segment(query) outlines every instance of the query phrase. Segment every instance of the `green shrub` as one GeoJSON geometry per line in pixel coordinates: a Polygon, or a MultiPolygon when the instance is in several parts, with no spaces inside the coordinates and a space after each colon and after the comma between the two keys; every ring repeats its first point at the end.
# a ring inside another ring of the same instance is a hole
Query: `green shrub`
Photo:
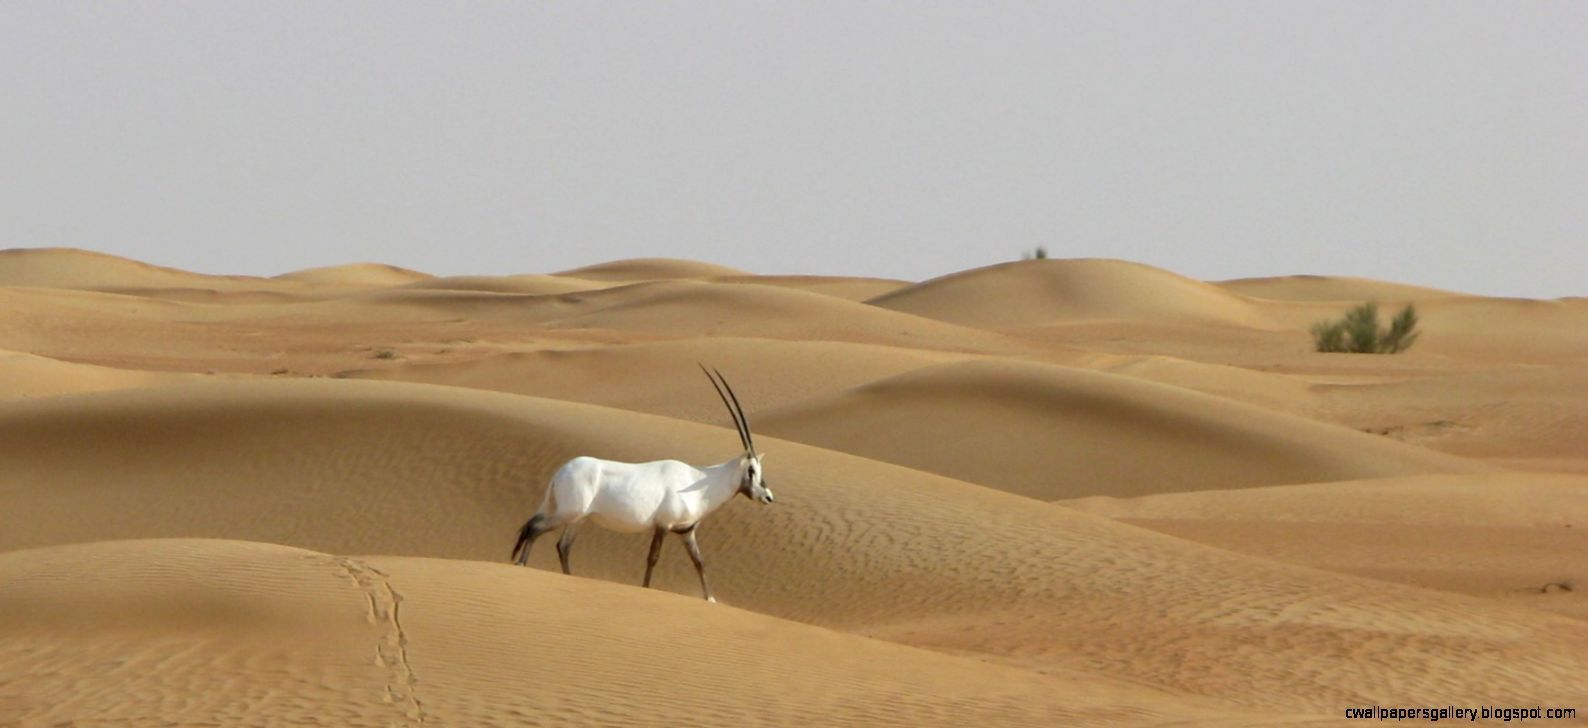
{"type": "Polygon", "coordinates": [[[1318,322],[1310,328],[1318,352],[1372,353],[1387,354],[1401,353],[1410,347],[1420,335],[1416,330],[1418,319],[1413,305],[1409,304],[1392,319],[1389,329],[1379,328],[1377,303],[1370,301],[1349,311],[1339,320],[1318,322]]]}
{"type": "Polygon", "coordinates": [[[1316,350],[1320,352],[1346,352],[1344,324],[1340,322],[1321,321],[1313,325],[1311,330],[1315,343],[1316,350]]]}

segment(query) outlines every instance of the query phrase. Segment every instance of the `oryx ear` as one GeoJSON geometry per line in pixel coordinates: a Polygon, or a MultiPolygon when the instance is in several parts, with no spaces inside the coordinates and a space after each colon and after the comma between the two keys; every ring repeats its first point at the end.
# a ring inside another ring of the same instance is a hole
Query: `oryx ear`
{"type": "Polygon", "coordinates": [[[756,456],[758,460],[764,461],[766,457],[766,452],[761,452],[763,453],[758,453],[756,456]]]}

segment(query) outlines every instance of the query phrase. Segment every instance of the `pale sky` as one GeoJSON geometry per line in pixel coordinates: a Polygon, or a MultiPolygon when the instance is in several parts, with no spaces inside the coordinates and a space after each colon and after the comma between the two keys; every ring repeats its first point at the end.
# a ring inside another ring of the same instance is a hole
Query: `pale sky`
{"type": "Polygon", "coordinates": [[[1302,273],[1357,275],[1494,295],[1588,297],[1588,2],[884,2],[690,3],[0,2],[0,247],[74,246],[202,272],[265,274],[357,261],[380,261],[440,274],[548,272],[618,258],[661,256],[707,260],[756,272],[867,275],[917,280],[1007,260],[1041,244],[1054,256],[1137,260],[1203,280],[1302,273]]]}

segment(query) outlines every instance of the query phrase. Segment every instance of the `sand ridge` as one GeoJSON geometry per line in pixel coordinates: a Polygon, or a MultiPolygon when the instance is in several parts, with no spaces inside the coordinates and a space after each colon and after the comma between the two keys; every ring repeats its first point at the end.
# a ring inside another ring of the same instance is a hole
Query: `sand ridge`
{"type": "Polygon", "coordinates": [[[564,311],[543,321],[552,327],[651,332],[680,336],[728,336],[849,341],[890,344],[948,351],[1020,351],[1027,346],[999,335],[797,289],[782,287],[680,280],[649,282],[564,297],[564,311]]]}
{"type": "Polygon", "coordinates": [[[1355,303],[1371,300],[1383,302],[1400,301],[1416,301],[1469,295],[1462,293],[1364,278],[1344,276],[1295,275],[1289,276],[1249,278],[1212,282],[1215,286],[1253,298],[1294,301],[1331,301],[1355,303]]]}
{"type": "Polygon", "coordinates": [[[0,398],[15,397],[44,397],[69,393],[161,386],[175,386],[196,381],[198,376],[181,373],[139,371],[72,363],[24,353],[0,350],[0,398]]]}
{"type": "MultiPolygon", "coordinates": [[[[702,538],[724,602],[769,615],[1033,669],[1077,671],[1238,706],[1312,715],[1349,700],[1392,698],[1378,684],[1441,700],[1476,691],[1519,699],[1567,699],[1582,668],[1562,645],[1580,633],[1571,619],[1449,595],[1432,600],[1422,592],[1238,556],[961,482],[766,437],[780,498],[775,508],[738,503],[717,515],[702,538]],[[1371,682],[1343,682],[1362,643],[1395,657],[1374,667],[1371,682]],[[1479,648],[1507,655],[1498,673],[1473,658],[1479,648]],[[1222,626],[1214,635],[1200,632],[1210,617],[1222,626]],[[1159,626],[1143,635],[1142,619],[1159,626]]],[[[673,452],[703,462],[731,451],[731,433],[723,429],[593,406],[413,384],[335,381],[206,384],[177,399],[164,389],[71,395],[0,408],[5,460],[15,465],[4,496],[31,513],[77,514],[70,524],[52,518],[6,534],[8,549],[91,539],[230,535],[342,553],[392,553],[504,561],[511,537],[550,469],[569,455],[586,451],[629,460],[673,452]],[[94,458],[60,442],[68,426],[96,444],[94,458]]],[[[642,565],[640,541],[593,530],[582,536],[574,561],[581,575],[633,584],[642,565]]],[[[658,573],[661,588],[693,594],[694,582],[674,544],[658,573]]],[[[547,569],[555,558],[543,547],[533,563],[547,569]]]]}
{"type": "Polygon", "coordinates": [[[341,265],[310,268],[290,272],[274,276],[276,280],[331,286],[354,287],[381,287],[411,284],[432,279],[430,274],[390,265],[377,263],[353,263],[341,265]]]}
{"type": "Polygon", "coordinates": [[[0,286],[24,286],[94,290],[108,288],[261,287],[269,285],[269,280],[250,276],[223,276],[202,274],[160,266],[102,253],[72,248],[23,248],[0,250],[0,286]]]}
{"type": "Polygon", "coordinates": [[[871,299],[873,305],[969,326],[1002,327],[1043,325],[1060,321],[1131,319],[1164,319],[1243,326],[1263,326],[1262,315],[1245,297],[1153,267],[1124,261],[1084,259],[1066,260],[1050,259],[1005,263],[944,276],[871,299]]]}
{"type": "Polygon", "coordinates": [[[745,271],[706,262],[667,258],[639,258],[600,263],[559,272],[553,275],[598,281],[616,281],[631,282],[672,279],[687,279],[746,275],[745,271]]]}
{"type": "Polygon", "coordinates": [[[272,279],[194,275],[77,250],[0,253],[0,503],[0,723],[443,724],[767,724],[1252,725],[1337,723],[1346,705],[1584,705],[1583,476],[1539,471],[1584,472],[1586,301],[1494,299],[1349,278],[1205,283],[1125,261],[1023,261],[916,284],[839,276],[758,276],[693,261],[629,260],[562,273],[435,277],[372,263],[314,269],[272,279]],[[538,543],[528,570],[506,565],[507,553],[552,470],[572,455],[714,463],[735,454],[738,440],[696,363],[721,367],[747,405],[778,501],[769,507],[735,499],[701,526],[700,539],[721,605],[706,605],[679,543],[666,542],[653,591],[639,589],[647,537],[583,529],[573,555],[575,578],[558,574],[551,540],[538,543]],[[1305,327],[1367,293],[1411,296],[1425,315],[1425,340],[1400,357],[1312,353],[1305,327]],[[697,666],[701,685],[679,689],[679,661],[697,666]]]}
{"type": "Polygon", "coordinates": [[[1163,492],[1484,469],[1483,465],[1414,448],[1393,441],[1163,385],[1079,369],[1004,360],[983,359],[924,368],[821,399],[807,401],[763,414],[760,427],[769,434],[891,462],[1048,500],[1098,494],[1135,495],[1163,492]],[[1194,459],[1199,466],[1189,473],[1182,464],[1194,459]],[[940,445],[950,440],[958,445],[949,451],[940,445]]]}
{"type": "Polygon", "coordinates": [[[415,289],[467,291],[527,295],[559,295],[608,287],[620,284],[580,279],[568,276],[557,276],[538,274],[522,274],[510,276],[452,276],[428,278],[405,284],[401,287],[415,289]]]}
{"type": "Polygon", "coordinates": [[[1588,476],[1563,474],[1500,472],[1492,473],[1417,476],[1256,488],[1240,491],[1217,490],[1127,498],[1097,497],[1060,501],[1063,505],[1223,548],[1339,572],[1500,599],[1588,619],[1588,575],[1582,560],[1588,541],[1588,476]]]}
{"type": "Polygon", "coordinates": [[[716,424],[726,422],[726,415],[698,367],[707,362],[747,394],[742,404],[760,428],[759,413],[923,367],[965,359],[968,355],[900,347],[835,341],[800,341],[731,337],[706,337],[604,346],[500,354],[463,361],[424,362],[346,372],[341,376],[457,386],[589,403],[716,424]],[[819,378],[806,375],[814,370],[823,372],[819,378]]]}
{"type": "Polygon", "coordinates": [[[23,721],[108,720],[145,724],[219,719],[228,722],[336,722],[340,725],[434,724],[505,725],[560,723],[587,725],[674,725],[707,716],[747,723],[820,722],[848,726],[976,719],[1003,725],[1104,725],[1133,720],[1174,720],[1196,725],[1265,724],[1262,714],[1231,710],[1098,679],[1067,680],[847,635],[683,598],[492,564],[384,557],[348,557],[249,542],[177,539],[104,543],[0,554],[0,572],[10,587],[0,598],[0,656],[24,670],[0,688],[0,710],[23,721]],[[113,644],[115,668],[66,677],[107,657],[113,644]],[[180,641],[195,629],[207,636],[200,645],[180,641]]]}
{"type": "Polygon", "coordinates": [[[863,302],[911,285],[909,282],[891,279],[840,276],[788,275],[784,276],[768,275],[718,276],[710,280],[725,283],[744,283],[792,288],[835,297],[850,301],[863,302]]]}

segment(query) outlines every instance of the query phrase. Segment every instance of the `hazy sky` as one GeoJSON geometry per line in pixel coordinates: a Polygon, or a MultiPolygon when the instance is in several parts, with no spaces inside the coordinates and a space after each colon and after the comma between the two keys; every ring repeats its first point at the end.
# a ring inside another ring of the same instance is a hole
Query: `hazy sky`
{"type": "Polygon", "coordinates": [[[76,246],[204,272],[266,274],[371,259],[441,274],[547,272],[615,258],[665,256],[704,259],[761,273],[833,273],[919,279],[1011,259],[1040,244],[1054,257],[1114,257],[1144,262],[1202,279],[1305,273],[1360,275],[1496,295],[1588,296],[1588,2],[895,2],[678,3],[0,2],[0,247],[76,246]]]}

